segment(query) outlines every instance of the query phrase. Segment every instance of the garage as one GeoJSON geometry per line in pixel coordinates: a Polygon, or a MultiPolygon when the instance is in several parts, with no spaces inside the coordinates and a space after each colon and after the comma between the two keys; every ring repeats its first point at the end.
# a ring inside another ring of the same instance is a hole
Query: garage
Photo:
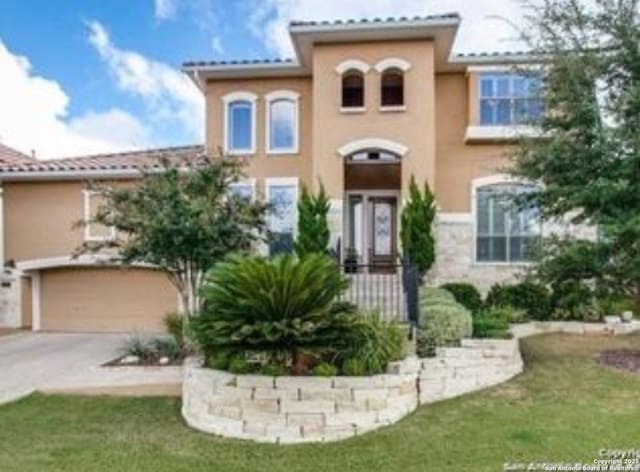
{"type": "Polygon", "coordinates": [[[38,291],[34,283],[34,307],[39,300],[39,329],[47,331],[89,332],[160,332],[164,330],[162,319],[166,313],[176,311],[178,307],[178,292],[162,272],[148,269],[135,268],[77,267],[40,269],[37,279],[38,291]]]}

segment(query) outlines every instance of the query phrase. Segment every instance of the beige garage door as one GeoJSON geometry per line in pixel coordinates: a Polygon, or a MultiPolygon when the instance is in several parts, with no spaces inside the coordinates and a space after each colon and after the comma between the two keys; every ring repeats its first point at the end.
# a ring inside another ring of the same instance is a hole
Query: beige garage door
{"type": "Polygon", "coordinates": [[[163,331],[162,319],[165,314],[177,309],[179,295],[163,273],[144,269],[84,268],[61,268],[41,271],[41,329],[55,331],[98,332],[156,332],[163,331]]]}

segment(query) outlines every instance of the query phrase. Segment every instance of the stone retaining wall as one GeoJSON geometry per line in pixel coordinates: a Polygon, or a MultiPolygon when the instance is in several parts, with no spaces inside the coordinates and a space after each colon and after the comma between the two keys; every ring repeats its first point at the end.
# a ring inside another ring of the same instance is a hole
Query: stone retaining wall
{"type": "Polygon", "coordinates": [[[365,433],[396,422],[411,412],[420,404],[429,403],[498,384],[523,370],[517,341],[470,340],[463,342],[463,347],[439,349],[435,358],[429,359],[410,358],[390,365],[388,374],[365,377],[272,377],[252,375],[240,375],[199,367],[197,361],[192,359],[186,364],[183,386],[183,416],[189,425],[199,430],[223,436],[284,444],[288,443],[334,441],[365,433]]]}
{"type": "Polygon", "coordinates": [[[435,358],[422,359],[419,377],[419,398],[420,404],[427,404],[479,390],[502,383],[523,371],[523,365],[517,340],[462,340],[462,347],[446,348],[439,348],[435,358]]]}
{"type": "Polygon", "coordinates": [[[548,333],[559,333],[589,335],[623,335],[632,333],[636,331],[640,331],[640,321],[636,320],[626,323],[621,322],[609,323],[591,323],[571,321],[528,322],[530,323],[512,325],[510,330],[515,338],[519,338],[548,333]]]}
{"type": "Polygon", "coordinates": [[[392,365],[396,373],[366,377],[271,377],[255,375],[235,375],[219,371],[191,366],[186,367],[183,388],[183,415],[190,426],[203,431],[224,436],[268,442],[288,443],[330,441],[342,439],[364,433],[395,422],[415,409],[418,403],[418,393],[416,389],[416,374],[420,364],[417,358],[392,365]]]}

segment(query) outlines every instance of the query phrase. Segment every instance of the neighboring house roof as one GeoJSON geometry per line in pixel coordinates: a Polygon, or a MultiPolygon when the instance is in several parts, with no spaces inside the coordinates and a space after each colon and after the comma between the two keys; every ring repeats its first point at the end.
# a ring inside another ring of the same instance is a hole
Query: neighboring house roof
{"type": "Polygon", "coordinates": [[[0,143],[0,166],[14,164],[26,163],[35,161],[34,159],[14,149],[0,143]]]}
{"type": "Polygon", "coordinates": [[[183,63],[183,70],[202,90],[207,79],[249,78],[311,75],[311,58],[313,44],[323,43],[386,40],[429,38],[435,41],[435,58],[438,71],[462,70],[469,65],[496,63],[518,63],[531,61],[532,56],[525,52],[452,54],[451,50],[461,19],[458,13],[410,17],[371,18],[324,21],[292,21],[289,25],[289,34],[296,54],[294,58],[259,59],[214,61],[188,61],[183,63]]]}
{"type": "Polygon", "coordinates": [[[25,161],[0,164],[0,180],[13,180],[30,179],[38,177],[55,179],[60,178],[123,177],[140,175],[140,171],[151,170],[162,167],[162,161],[167,160],[178,163],[196,159],[204,153],[204,145],[191,145],[185,146],[161,148],[127,152],[92,155],[87,156],[47,160],[39,160],[29,159],[25,161]]]}

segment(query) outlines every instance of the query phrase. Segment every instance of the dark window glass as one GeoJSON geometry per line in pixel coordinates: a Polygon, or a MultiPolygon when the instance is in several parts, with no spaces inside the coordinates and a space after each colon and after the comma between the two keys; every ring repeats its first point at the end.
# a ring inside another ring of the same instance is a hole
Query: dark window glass
{"type": "Polygon", "coordinates": [[[402,72],[394,70],[383,73],[381,81],[381,106],[400,106],[404,105],[404,81],[402,72]]]}
{"type": "Polygon", "coordinates": [[[364,107],[364,78],[361,73],[353,71],[354,72],[348,72],[343,76],[342,83],[342,107],[348,108],[353,107],[364,107]]]}

